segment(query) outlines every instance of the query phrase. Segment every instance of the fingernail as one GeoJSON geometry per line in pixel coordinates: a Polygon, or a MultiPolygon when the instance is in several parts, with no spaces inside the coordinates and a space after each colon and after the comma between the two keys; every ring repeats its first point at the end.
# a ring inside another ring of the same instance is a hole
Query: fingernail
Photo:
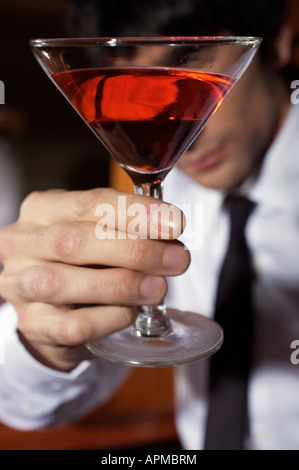
{"type": "Polygon", "coordinates": [[[161,296],[165,289],[165,282],[162,278],[154,276],[147,276],[144,280],[141,286],[140,291],[141,296],[145,299],[157,299],[161,296]]]}
{"type": "Polygon", "coordinates": [[[164,267],[168,270],[173,274],[178,274],[184,272],[187,268],[189,264],[190,260],[189,253],[182,245],[170,245],[167,249],[164,258],[163,263],[164,267]]]}
{"type": "Polygon", "coordinates": [[[184,216],[180,210],[176,207],[171,205],[165,204],[158,204],[151,207],[150,222],[150,233],[154,236],[151,238],[156,238],[156,234],[159,234],[159,238],[170,240],[174,239],[180,236],[183,231],[185,221],[184,216]]]}

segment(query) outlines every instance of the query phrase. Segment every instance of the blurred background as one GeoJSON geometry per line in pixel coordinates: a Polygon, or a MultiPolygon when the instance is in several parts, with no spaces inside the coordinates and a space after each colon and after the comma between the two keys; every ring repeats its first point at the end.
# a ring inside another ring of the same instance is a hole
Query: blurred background
{"type": "MultiPolygon", "coordinates": [[[[65,12],[68,0],[0,0],[0,79],[5,85],[5,104],[0,106],[0,225],[11,221],[16,215],[19,202],[31,191],[59,187],[70,189],[82,189],[110,185],[110,158],[88,128],[52,84],[35,60],[29,48],[30,38],[65,37],[65,12]],[[9,192],[17,185],[18,190],[9,192]]],[[[62,429],[34,432],[19,432],[0,425],[0,449],[89,449],[152,448],[179,449],[173,419],[173,373],[171,369],[135,369],[130,379],[111,402],[79,423],[62,429]]],[[[299,0],[291,0],[290,19],[299,38],[299,0]]],[[[297,39],[293,60],[299,67],[299,44],[297,39]]]]}
{"type": "Polygon", "coordinates": [[[23,178],[23,193],[26,194],[32,190],[59,187],[82,189],[87,187],[107,185],[108,160],[97,140],[56,89],[41,69],[34,58],[29,47],[29,39],[41,37],[65,37],[65,16],[66,0],[45,0],[41,2],[33,0],[0,0],[0,47],[1,51],[0,78],[5,84],[5,105],[1,107],[0,128],[14,144],[23,178]]]}

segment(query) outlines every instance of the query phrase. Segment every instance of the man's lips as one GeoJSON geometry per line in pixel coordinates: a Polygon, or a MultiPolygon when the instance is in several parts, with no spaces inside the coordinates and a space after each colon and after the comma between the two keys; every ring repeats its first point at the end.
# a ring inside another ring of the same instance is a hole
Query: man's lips
{"type": "Polygon", "coordinates": [[[224,152],[226,145],[220,145],[210,150],[205,151],[202,155],[198,155],[191,159],[191,155],[187,164],[188,168],[192,171],[203,171],[211,169],[216,166],[222,161],[224,152]]]}

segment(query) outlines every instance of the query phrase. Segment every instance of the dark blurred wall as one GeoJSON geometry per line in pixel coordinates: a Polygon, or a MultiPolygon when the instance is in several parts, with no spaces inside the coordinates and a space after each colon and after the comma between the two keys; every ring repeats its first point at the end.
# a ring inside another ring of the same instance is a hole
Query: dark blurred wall
{"type": "Polygon", "coordinates": [[[106,185],[109,158],[96,138],[46,76],[32,55],[29,45],[30,38],[47,37],[65,37],[65,18],[66,0],[0,0],[0,79],[5,83],[5,105],[1,105],[2,122],[4,112],[11,137],[17,141],[20,158],[19,163],[24,175],[24,193],[37,189],[45,189],[58,186],[73,189],[84,189],[90,187],[106,185]]]}

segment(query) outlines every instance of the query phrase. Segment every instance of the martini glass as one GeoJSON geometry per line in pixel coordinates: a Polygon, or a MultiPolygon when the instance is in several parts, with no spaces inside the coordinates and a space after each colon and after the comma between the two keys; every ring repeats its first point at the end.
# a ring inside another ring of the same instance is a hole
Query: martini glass
{"type": "MultiPolygon", "coordinates": [[[[132,179],[136,193],[162,199],[163,183],[167,174],[196,138],[207,121],[217,109],[251,62],[261,42],[260,38],[242,37],[176,37],[37,39],[29,42],[37,60],[46,73],[107,149],[132,179]]],[[[157,367],[178,365],[208,357],[219,349],[223,340],[223,332],[216,322],[197,313],[168,309],[163,304],[153,306],[140,306],[135,325],[87,344],[88,349],[93,353],[110,360],[136,366],[157,367]]]]}

